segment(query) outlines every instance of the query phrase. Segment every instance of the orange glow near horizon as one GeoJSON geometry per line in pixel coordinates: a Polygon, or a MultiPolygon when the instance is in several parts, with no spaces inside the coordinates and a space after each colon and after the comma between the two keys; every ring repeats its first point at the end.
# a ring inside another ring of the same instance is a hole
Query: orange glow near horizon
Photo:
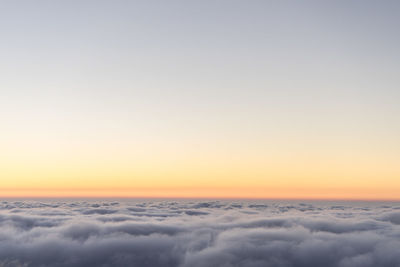
{"type": "Polygon", "coordinates": [[[222,189],[208,188],[183,188],[153,189],[139,189],[91,190],[87,189],[73,190],[64,189],[56,190],[43,189],[31,190],[17,189],[19,190],[0,190],[1,198],[173,198],[178,198],[220,199],[297,199],[320,200],[380,200],[395,201],[400,200],[398,194],[398,190],[388,190],[379,194],[373,189],[358,190],[358,194],[353,191],[355,190],[331,189],[320,190],[317,192],[304,188],[298,189],[275,190],[259,188],[232,189],[226,188],[222,189]]]}
{"type": "Polygon", "coordinates": [[[47,187],[39,188],[4,188],[0,189],[0,198],[103,198],[185,198],[222,199],[226,198],[235,199],[285,199],[336,200],[400,200],[397,189],[380,188],[376,187],[353,188],[335,187],[312,188],[306,187],[248,187],[232,187],[227,186],[223,187],[195,187],[170,186],[166,187],[149,187],[127,188],[113,187],[103,188],[99,187],[77,188],[60,187],[52,188],[47,187]]]}
{"type": "Polygon", "coordinates": [[[96,162],[94,155],[91,163],[82,159],[60,163],[47,157],[34,163],[26,161],[19,169],[17,164],[4,164],[2,168],[3,177],[1,181],[0,197],[107,197],[140,198],[241,198],[274,199],[337,199],[382,200],[399,200],[400,179],[396,161],[357,157],[358,161],[342,157],[332,157],[320,159],[315,157],[292,159],[287,155],[274,158],[266,154],[246,158],[228,158],[220,155],[207,159],[177,157],[173,160],[153,160],[141,161],[142,165],[129,165],[123,157],[119,163],[111,162],[101,164],[96,162]]]}

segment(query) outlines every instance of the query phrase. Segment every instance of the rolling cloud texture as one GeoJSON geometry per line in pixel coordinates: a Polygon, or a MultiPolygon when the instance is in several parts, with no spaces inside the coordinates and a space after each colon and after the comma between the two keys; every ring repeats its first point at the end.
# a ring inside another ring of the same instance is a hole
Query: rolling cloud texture
{"type": "Polygon", "coordinates": [[[74,201],[70,200],[20,201],[0,201],[0,266],[50,266],[54,267],[69,266],[126,266],[231,267],[235,266],[258,267],[304,267],[308,266],[341,267],[400,267],[400,203],[319,202],[261,201],[183,201],[159,200],[74,201]]]}

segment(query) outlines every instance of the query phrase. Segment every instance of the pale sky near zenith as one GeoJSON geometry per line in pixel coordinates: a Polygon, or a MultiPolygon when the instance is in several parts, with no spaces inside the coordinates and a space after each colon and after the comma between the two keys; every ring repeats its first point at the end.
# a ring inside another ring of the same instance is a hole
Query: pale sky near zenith
{"type": "Polygon", "coordinates": [[[0,196],[110,196],[320,198],[397,199],[400,188],[400,16],[400,1],[394,1],[95,1],[10,1],[0,1],[0,196]]]}

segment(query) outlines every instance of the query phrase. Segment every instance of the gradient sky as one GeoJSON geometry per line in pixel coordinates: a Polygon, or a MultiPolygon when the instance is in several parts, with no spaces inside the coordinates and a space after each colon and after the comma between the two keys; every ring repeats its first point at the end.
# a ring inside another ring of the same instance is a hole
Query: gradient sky
{"type": "Polygon", "coordinates": [[[394,1],[150,1],[10,1],[0,1],[0,196],[107,196],[327,198],[399,199],[400,181],[400,1],[394,1]]]}

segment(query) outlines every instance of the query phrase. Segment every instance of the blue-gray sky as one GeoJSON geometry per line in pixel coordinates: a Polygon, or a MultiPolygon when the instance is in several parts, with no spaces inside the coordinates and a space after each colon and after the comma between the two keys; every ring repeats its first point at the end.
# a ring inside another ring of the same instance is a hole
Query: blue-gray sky
{"type": "MultiPolygon", "coordinates": [[[[400,48],[400,1],[235,1],[0,1],[0,116],[2,127],[0,144],[3,148],[0,157],[6,160],[6,175],[24,182],[70,169],[84,168],[87,175],[94,173],[96,166],[111,166],[109,172],[116,168],[125,174],[134,172],[130,165],[148,166],[134,176],[149,179],[148,169],[162,168],[154,184],[178,174],[189,178],[188,186],[197,183],[189,179],[198,169],[211,168],[200,177],[226,181],[231,166],[243,166],[232,171],[257,176],[251,184],[281,184],[275,179],[288,179],[286,184],[315,184],[317,176],[330,182],[342,179],[341,187],[345,187],[349,179],[354,179],[353,186],[366,179],[374,187],[382,179],[393,188],[395,178],[399,176],[400,94],[399,86],[400,48]],[[24,166],[28,173],[38,173],[31,177],[15,166],[24,166]],[[50,163],[62,169],[47,170],[50,163]],[[293,171],[287,171],[284,166],[293,166],[293,171]]],[[[79,171],[73,171],[72,177],[83,176],[79,171]]],[[[20,186],[9,181],[5,187],[20,186]]]]}

